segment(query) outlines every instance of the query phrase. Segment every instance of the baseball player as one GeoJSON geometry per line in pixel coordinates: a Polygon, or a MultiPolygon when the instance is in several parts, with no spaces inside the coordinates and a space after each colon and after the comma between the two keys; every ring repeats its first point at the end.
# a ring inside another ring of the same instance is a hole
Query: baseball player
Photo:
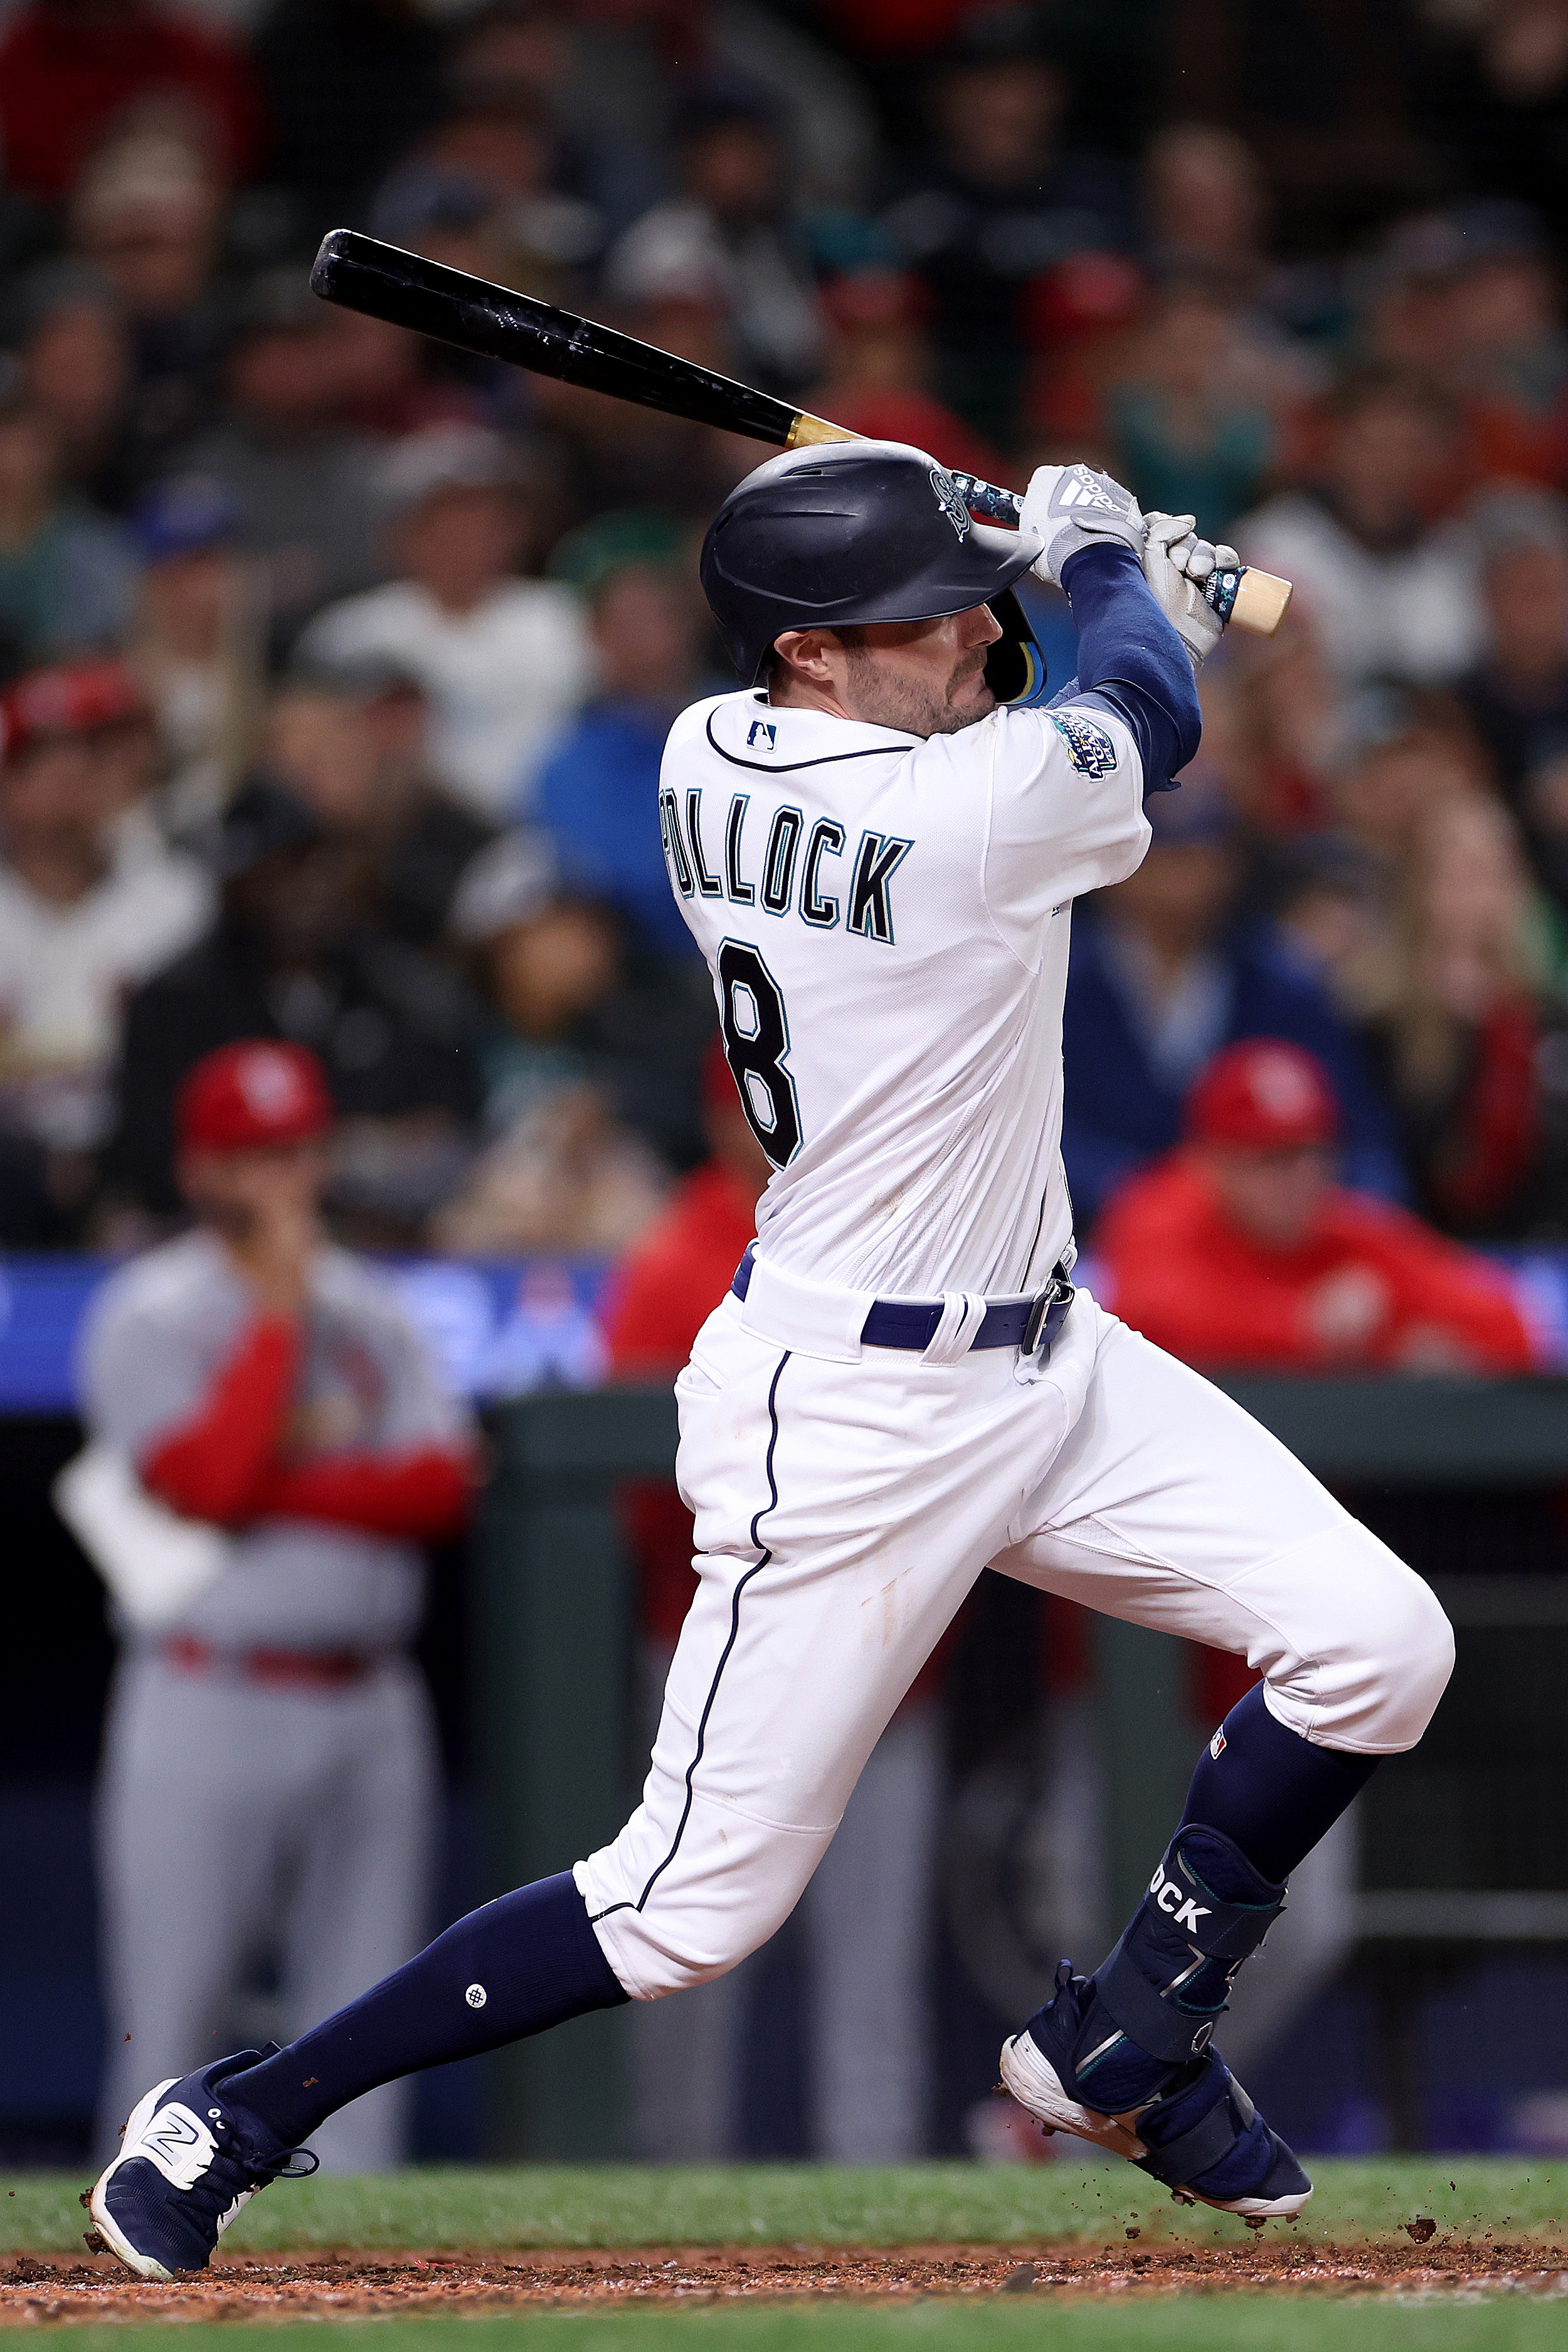
{"type": "Polygon", "coordinates": [[[699,1587],[676,1652],[643,1801],[611,1845],[473,1914],[358,2000],[283,2051],[240,2053],[147,2091],[89,2201],[104,2241],[144,2276],[204,2265],[226,2221],[342,2102],[393,2076],[497,2045],[595,2007],[661,1997],[731,1969],[786,1917],[824,1852],[876,1738],[984,1566],[1124,1618],[1245,1654],[1262,1678],[1200,1753],[1185,1811],[1125,1933],[1089,1978],[1060,1967],[1052,2000],[1004,2046],[1004,2079],[1041,2122],[1121,2152],[1181,2195],[1254,2220],[1296,2212],[1310,2183],[1211,2047],[1230,1980],[1280,1909],[1287,1874],[1362,1788],[1377,1758],[1417,1740],[1451,1670],[1451,1632],[1429,1590],[1224,1395],[1074,1292],[1072,1215],[1059,1161],[1061,1013],[1073,899],[1132,871],[1151,837],[1142,803],[1192,759],[1201,731],[1193,676],[1221,626],[1200,592],[1216,552],[1082,466],[1037,470],[1016,536],[973,524],[944,470],[912,447],[868,441],[783,455],[738,485],[708,534],[702,578],[745,689],[689,708],[671,730],[659,794],[673,887],[712,969],[728,1055],[773,1170],[754,1240],[679,1378],[679,1486],[695,1515],[699,1587]],[[1031,566],[1066,589],[1079,629],[1079,673],[1048,707],[999,707],[1029,648],[1011,583],[1031,566]]]}
{"type": "MultiPolygon", "coordinates": [[[[96,1451],[114,1451],[133,1467],[138,1488],[121,1510],[134,1524],[147,1501],[222,1535],[207,1580],[141,1622],[118,1595],[123,1645],[108,1723],[97,1820],[108,2021],[103,2123],[107,2147],[147,2072],[225,2045],[247,1971],[272,1948],[285,2011],[305,2021],[408,1955],[424,1931],[437,1785],[434,1730],[424,1679],[406,1653],[422,1606],[422,1544],[462,1527],[471,1487],[472,1442],[464,1412],[437,1387],[426,1349],[379,1273],[324,1242],[317,1218],[332,1109],[321,1064],[301,1046],[255,1039],[222,1048],[194,1066],[177,1096],[178,1175],[198,1221],[190,1234],[143,1254],[110,1278],[95,1302],[83,1346],[84,1410],[96,1451]]],[[[336,2170],[384,2169],[402,2156],[405,2102],[385,2091],[334,2117],[316,2153],[336,2170]]],[[[106,1577],[126,1529],[95,1523],[106,1577]]]]}

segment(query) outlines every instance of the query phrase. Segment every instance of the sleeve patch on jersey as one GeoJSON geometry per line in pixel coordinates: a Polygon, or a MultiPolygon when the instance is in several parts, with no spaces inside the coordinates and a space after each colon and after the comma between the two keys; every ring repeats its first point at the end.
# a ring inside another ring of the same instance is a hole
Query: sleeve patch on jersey
{"type": "Polygon", "coordinates": [[[1066,743],[1071,766],[1079,772],[1095,780],[1117,768],[1117,756],[1113,742],[1107,731],[1078,711],[1068,710],[1049,712],[1050,720],[1066,743]]]}

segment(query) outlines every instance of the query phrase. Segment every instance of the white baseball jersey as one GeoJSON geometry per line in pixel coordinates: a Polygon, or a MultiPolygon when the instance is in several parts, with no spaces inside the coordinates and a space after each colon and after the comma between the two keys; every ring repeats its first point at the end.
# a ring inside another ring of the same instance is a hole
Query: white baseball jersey
{"type": "Polygon", "coordinates": [[[1452,1638],[1430,1591],[1229,1399],[1107,1315],[1081,1286],[1048,1351],[973,1346],[975,1297],[1036,1290],[1071,1236],[1060,1159],[1061,1027],[1072,898],[1131,873],[1148,845],[1140,761],[1129,728],[1091,697],[1056,711],[1003,711],[956,735],[926,740],[739,693],[693,708],[673,727],[659,787],[666,855],[688,921],[713,967],[729,1057],[775,1172],[761,1204],[758,1260],[744,1302],[728,1293],[704,1324],[679,1381],[678,1486],[694,1514],[698,1589],[677,1646],[643,1799],[617,1839],[575,1864],[575,1879],[609,1964],[632,1997],[648,2000],[721,1974],[773,1932],[808,1883],[879,1736],[974,1580],[986,1567],[1116,1616],[1247,1655],[1277,1718],[1310,1739],[1370,1755],[1412,1745],[1452,1664],[1452,1638]],[[874,1298],[943,1295],[942,1316],[924,1349],[863,1342],[874,1298]]]}
{"type": "Polygon", "coordinates": [[[673,887],[713,972],[726,1047],[752,1126],[776,1169],[759,1206],[759,1255],[789,1274],[881,1296],[1026,1292],[1042,1282],[1071,1237],[1071,1211],[1060,1159],[1062,1019],[1073,898],[1131,874],[1149,842],[1140,758],[1129,728],[1092,699],[1054,710],[1000,711],[959,733],[929,739],[770,702],[750,690],[692,706],[674,724],[660,775],[661,824],[673,887]]]}

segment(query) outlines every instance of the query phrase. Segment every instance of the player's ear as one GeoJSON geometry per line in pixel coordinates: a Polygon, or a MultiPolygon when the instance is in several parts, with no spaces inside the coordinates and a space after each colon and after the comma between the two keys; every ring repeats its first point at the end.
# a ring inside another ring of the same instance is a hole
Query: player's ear
{"type": "Polygon", "coordinates": [[[832,674],[826,657],[826,646],[834,640],[832,633],[819,628],[785,631],[773,642],[775,658],[784,677],[795,672],[817,682],[826,682],[832,674]]]}

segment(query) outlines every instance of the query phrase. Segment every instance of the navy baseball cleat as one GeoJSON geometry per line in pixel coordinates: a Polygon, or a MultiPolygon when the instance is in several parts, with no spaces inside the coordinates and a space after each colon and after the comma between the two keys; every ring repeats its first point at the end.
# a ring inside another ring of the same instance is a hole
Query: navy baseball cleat
{"type": "Polygon", "coordinates": [[[1090,2105],[1089,2077],[1106,2045],[1094,1986],[1064,1963],[1058,1969],[1056,1997],[1003,2047],[1000,2068],[1006,2089],[1047,2129],[1080,2136],[1130,2160],[1171,2189],[1178,2202],[1201,2201],[1255,2223],[1295,2215],[1311,2195],[1311,2183],[1288,2145],[1268,2126],[1211,2045],[1181,2063],[1157,2069],[1158,2090],[1111,2110],[1090,2105]]]}
{"type": "Polygon", "coordinates": [[[253,2195],[277,2177],[305,2177],[317,2168],[316,2158],[270,2140],[260,2122],[241,2108],[224,2105],[220,2087],[226,2078],[275,2053],[271,2048],[238,2053],[182,2078],[170,2078],[151,2090],[131,2112],[120,2152],[102,2172],[86,2202],[102,2242],[126,2266],[145,2279],[163,2281],[206,2267],[221,2235],[253,2195]],[[298,2173],[289,2171],[297,2153],[310,2158],[298,2173]]]}

